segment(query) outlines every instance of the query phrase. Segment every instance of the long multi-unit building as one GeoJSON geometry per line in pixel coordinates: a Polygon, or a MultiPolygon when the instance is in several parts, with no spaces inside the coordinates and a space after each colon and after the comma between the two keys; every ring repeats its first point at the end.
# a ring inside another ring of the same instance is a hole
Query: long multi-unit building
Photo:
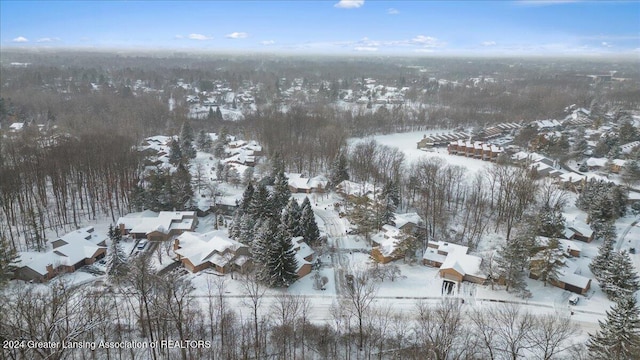
{"type": "Polygon", "coordinates": [[[498,157],[504,150],[502,147],[478,141],[474,142],[459,140],[448,143],[448,154],[470,157],[487,161],[496,161],[498,157]]]}

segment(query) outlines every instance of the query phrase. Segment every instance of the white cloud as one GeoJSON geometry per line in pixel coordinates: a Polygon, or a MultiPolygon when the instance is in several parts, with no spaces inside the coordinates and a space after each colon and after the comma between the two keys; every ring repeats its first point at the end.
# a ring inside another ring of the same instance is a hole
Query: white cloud
{"type": "Polygon", "coordinates": [[[613,46],[609,43],[607,42],[603,42],[600,44],[604,47],[611,47],[613,46]]]}
{"type": "Polygon", "coordinates": [[[180,34],[174,36],[176,37],[173,38],[178,39],[182,39],[185,37],[182,35],[178,35],[180,34]]]}
{"type": "Polygon", "coordinates": [[[354,48],[355,51],[364,52],[373,52],[378,51],[378,49],[377,47],[365,46],[358,46],[354,48]]]}
{"type": "Polygon", "coordinates": [[[247,38],[248,36],[248,34],[244,32],[234,32],[226,35],[227,38],[236,39],[240,39],[247,38]]]}
{"type": "Polygon", "coordinates": [[[267,40],[259,42],[263,45],[271,45],[275,44],[275,41],[273,40],[267,40]]]}
{"type": "Polygon", "coordinates": [[[188,38],[192,40],[198,40],[202,41],[207,40],[211,40],[212,38],[202,34],[200,34],[193,33],[188,35],[188,38]]]}
{"type": "Polygon", "coordinates": [[[51,38],[49,37],[44,37],[46,38],[41,38],[36,41],[36,42],[40,43],[44,43],[51,42],[60,41],[60,38],[56,37],[51,38]]]}
{"type": "Polygon", "coordinates": [[[387,14],[391,15],[395,15],[400,13],[397,9],[393,8],[390,8],[387,10],[387,14]]]}
{"type": "Polygon", "coordinates": [[[21,43],[27,42],[30,41],[26,38],[22,36],[20,36],[18,37],[13,39],[12,41],[14,42],[21,43]]]}
{"type": "Polygon", "coordinates": [[[334,5],[334,7],[348,9],[359,8],[363,6],[365,1],[363,0],[340,0],[339,2],[334,5]]]}
{"type": "Polygon", "coordinates": [[[418,35],[411,40],[411,43],[426,46],[435,46],[439,42],[436,38],[428,36],[420,35],[418,35]]]}
{"type": "Polygon", "coordinates": [[[494,41],[485,41],[480,44],[483,46],[495,46],[496,44],[496,42],[494,41]]]}

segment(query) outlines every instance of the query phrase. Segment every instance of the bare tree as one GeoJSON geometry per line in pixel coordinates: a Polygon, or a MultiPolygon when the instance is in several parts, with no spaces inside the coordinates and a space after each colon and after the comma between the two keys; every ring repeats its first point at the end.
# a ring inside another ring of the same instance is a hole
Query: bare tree
{"type": "Polygon", "coordinates": [[[535,325],[530,335],[532,341],[533,347],[532,351],[534,351],[540,359],[549,360],[556,358],[573,346],[567,343],[576,333],[578,329],[574,323],[566,317],[555,314],[548,314],[536,317],[535,321],[535,325]]]}
{"type": "Polygon", "coordinates": [[[371,308],[377,294],[378,288],[378,284],[370,279],[367,271],[354,271],[352,275],[352,280],[345,283],[342,293],[347,307],[347,311],[356,318],[358,325],[358,346],[360,350],[363,350],[365,335],[365,324],[371,314],[371,308]]]}
{"type": "Polygon", "coordinates": [[[259,310],[262,304],[266,289],[252,276],[246,275],[243,280],[243,289],[246,296],[245,303],[250,309],[252,314],[253,326],[254,355],[257,359],[261,357],[263,347],[262,344],[260,328],[260,317],[259,310]]]}

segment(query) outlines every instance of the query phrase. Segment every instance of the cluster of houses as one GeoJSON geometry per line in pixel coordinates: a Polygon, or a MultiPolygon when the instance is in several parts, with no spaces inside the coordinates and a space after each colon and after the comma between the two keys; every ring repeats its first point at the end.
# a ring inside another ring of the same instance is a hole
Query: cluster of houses
{"type": "MultiPolygon", "coordinates": [[[[242,273],[248,271],[251,265],[251,256],[247,246],[230,238],[225,230],[217,230],[205,233],[194,232],[199,222],[195,211],[166,211],[160,212],[144,211],[129,214],[118,219],[117,226],[123,235],[135,240],[159,243],[171,241],[176,260],[180,261],[186,269],[193,273],[208,269],[223,274],[235,271],[242,273]]],[[[90,265],[105,257],[107,250],[106,243],[108,236],[97,234],[93,227],[85,227],[69,233],[51,242],[52,250],[45,252],[22,252],[14,277],[21,280],[39,282],[47,281],[60,274],[73,272],[86,265],[90,265]]],[[[298,266],[296,270],[299,278],[311,273],[314,250],[300,237],[294,237],[292,243],[298,266]]]]}
{"type": "MultiPolygon", "coordinates": [[[[483,285],[488,279],[481,266],[483,260],[480,256],[469,254],[469,247],[444,241],[430,241],[422,256],[422,265],[437,268],[439,276],[446,282],[453,284],[459,284],[464,281],[483,285]]],[[[558,262],[558,278],[548,282],[557,287],[579,294],[586,294],[591,286],[591,279],[580,274],[581,270],[577,263],[571,259],[581,257],[582,247],[579,242],[590,242],[593,238],[593,232],[585,225],[570,217],[564,234],[567,239],[559,239],[560,247],[557,251],[560,256],[556,257],[554,261],[558,262]]],[[[403,258],[407,255],[401,251],[400,244],[409,237],[415,236],[415,230],[421,226],[422,220],[415,212],[406,214],[396,214],[396,226],[384,225],[382,231],[372,236],[373,247],[371,251],[371,256],[374,261],[384,264],[403,258]]],[[[537,236],[538,253],[547,248],[548,238],[537,236]]],[[[531,260],[531,269],[535,268],[536,262],[543,261],[542,257],[534,256],[531,260]]],[[[540,275],[531,270],[528,276],[533,279],[538,279],[540,275]]],[[[503,279],[495,279],[498,283],[502,283],[503,279]]]]}

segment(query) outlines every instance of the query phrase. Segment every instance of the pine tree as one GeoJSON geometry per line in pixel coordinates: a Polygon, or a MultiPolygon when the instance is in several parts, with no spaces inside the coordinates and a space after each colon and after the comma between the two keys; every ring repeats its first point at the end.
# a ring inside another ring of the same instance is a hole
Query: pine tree
{"type": "Polygon", "coordinates": [[[320,233],[317,225],[312,207],[308,197],[305,197],[302,204],[301,211],[300,221],[300,225],[302,229],[302,235],[305,241],[310,245],[317,245],[320,237],[320,233]]]}
{"type": "Polygon", "coordinates": [[[173,142],[172,140],[170,147],[169,162],[175,166],[177,166],[182,160],[183,154],[182,156],[182,151],[178,142],[174,140],[173,142]]]}
{"type": "Polygon", "coordinates": [[[202,151],[210,151],[212,146],[212,141],[210,136],[203,130],[201,130],[198,134],[196,141],[196,145],[199,150],[202,151]]]}
{"type": "Polygon", "coordinates": [[[638,354],[640,354],[640,324],[639,311],[635,297],[630,296],[620,298],[612,308],[606,312],[607,317],[604,322],[599,320],[600,330],[591,335],[587,345],[589,352],[589,358],[599,360],[619,360],[638,359],[638,354]]]}
{"type": "Polygon", "coordinates": [[[333,162],[331,168],[329,178],[330,186],[335,187],[340,183],[345,180],[349,180],[349,177],[347,165],[347,160],[345,154],[341,151],[336,157],[333,162]]]}
{"type": "Polygon", "coordinates": [[[256,227],[257,230],[253,241],[251,243],[250,248],[257,281],[264,283],[268,283],[271,278],[271,273],[268,266],[270,251],[277,228],[276,222],[272,219],[268,219],[260,224],[262,225],[256,227]]]}
{"type": "Polygon", "coordinates": [[[223,115],[219,106],[217,106],[216,109],[216,119],[219,120],[224,120],[223,117],[223,115]]]}
{"type": "Polygon", "coordinates": [[[189,207],[189,206],[194,194],[191,184],[191,176],[188,170],[187,170],[181,163],[176,171],[172,176],[171,183],[171,192],[173,196],[172,199],[170,209],[174,207],[179,210],[183,210],[189,207]]]}
{"type": "Polygon", "coordinates": [[[283,217],[281,222],[284,224],[291,235],[293,237],[303,236],[303,232],[301,224],[301,220],[302,212],[300,207],[296,199],[290,198],[288,203],[284,210],[283,217]]]}
{"type": "Polygon", "coordinates": [[[107,260],[107,273],[110,278],[117,283],[121,280],[124,275],[127,274],[127,261],[126,256],[120,242],[122,237],[119,228],[110,226],[109,235],[111,242],[107,260]]]}
{"type": "Polygon", "coordinates": [[[284,224],[280,224],[275,232],[272,244],[268,251],[267,266],[269,270],[269,278],[266,285],[273,287],[287,287],[297,279],[297,274],[296,272],[298,265],[296,258],[296,254],[293,248],[292,237],[285,228],[284,224]]]}
{"type": "Polygon", "coordinates": [[[539,252],[531,261],[531,272],[537,275],[539,279],[543,281],[545,287],[548,282],[552,282],[557,281],[560,274],[559,270],[564,264],[560,261],[564,258],[558,239],[552,237],[548,242],[546,249],[539,252]]]}
{"type": "Polygon", "coordinates": [[[504,280],[507,291],[520,292],[526,290],[526,283],[524,279],[524,270],[527,265],[528,259],[528,248],[526,244],[527,240],[524,236],[518,236],[505,243],[497,250],[497,254],[495,261],[498,269],[499,277],[504,280]]]}
{"type": "Polygon", "coordinates": [[[592,260],[589,266],[591,271],[599,282],[602,283],[603,279],[602,277],[604,272],[609,266],[613,254],[615,239],[616,238],[615,229],[612,222],[602,223],[595,222],[591,225],[597,224],[594,230],[594,238],[598,239],[602,239],[603,243],[599,247],[598,253],[592,260]]]}
{"type": "Polygon", "coordinates": [[[196,157],[196,151],[193,147],[194,135],[193,130],[190,125],[188,121],[185,121],[182,126],[180,136],[180,148],[184,157],[188,159],[192,159],[196,157]]]}
{"type": "Polygon", "coordinates": [[[260,219],[255,218],[249,214],[245,214],[240,217],[237,242],[238,241],[249,246],[253,241],[258,228],[259,229],[262,223],[260,219]]]}
{"type": "Polygon", "coordinates": [[[238,209],[239,210],[243,213],[248,212],[249,207],[254,193],[254,187],[252,182],[249,182],[243,193],[242,199],[240,203],[240,205],[238,209]]]}
{"type": "Polygon", "coordinates": [[[565,219],[560,209],[553,208],[547,205],[543,205],[538,213],[537,218],[538,225],[539,229],[538,232],[541,236],[550,237],[548,238],[558,237],[562,236],[565,228],[565,219]]]}
{"type": "Polygon", "coordinates": [[[273,217],[272,206],[269,200],[269,193],[265,185],[260,183],[255,190],[252,197],[247,213],[253,216],[257,219],[265,219],[273,217]]]}
{"type": "Polygon", "coordinates": [[[274,208],[274,214],[280,214],[282,210],[287,204],[291,196],[291,192],[288,185],[288,179],[283,171],[276,174],[274,181],[274,185],[271,202],[274,208]]]}
{"type": "Polygon", "coordinates": [[[633,296],[636,291],[640,290],[640,282],[632,261],[629,255],[626,251],[612,253],[607,268],[601,272],[599,282],[602,289],[610,299],[614,300],[622,297],[633,296]]]}
{"type": "Polygon", "coordinates": [[[17,268],[17,263],[19,260],[19,256],[14,247],[12,247],[5,237],[0,237],[0,288],[4,286],[13,276],[14,272],[17,268]]]}

